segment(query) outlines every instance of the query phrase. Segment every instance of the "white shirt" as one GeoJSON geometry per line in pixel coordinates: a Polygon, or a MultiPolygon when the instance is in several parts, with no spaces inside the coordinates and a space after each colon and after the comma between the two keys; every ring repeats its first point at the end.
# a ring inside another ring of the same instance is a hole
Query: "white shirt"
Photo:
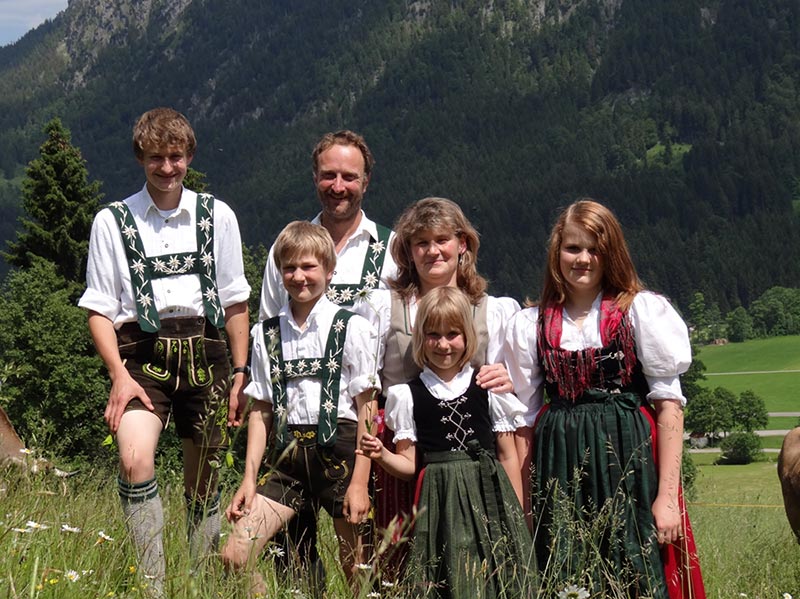
{"type": "MultiPolygon", "coordinates": [[[[394,442],[405,439],[417,443],[417,436],[413,413],[414,404],[411,390],[408,384],[393,385],[388,389],[384,417],[388,428],[395,431],[394,442]]],[[[489,409],[494,432],[514,432],[527,407],[513,395],[508,393],[498,394],[488,391],[489,409]]],[[[445,382],[426,366],[420,374],[420,379],[433,396],[440,400],[450,401],[459,398],[466,392],[472,381],[474,369],[467,363],[449,384],[445,382]]]]}
{"type": "MultiPolygon", "coordinates": [[[[111,210],[103,209],[95,217],[91,233],[86,278],[88,287],[78,302],[79,307],[98,312],[111,320],[117,328],[123,323],[137,321],[137,309],[131,282],[129,268],[121,233],[111,210]]],[[[178,208],[169,212],[159,211],[145,188],[124,200],[135,222],[145,252],[149,257],[197,251],[196,224],[196,193],[184,187],[178,208]]],[[[219,200],[214,201],[214,254],[219,301],[223,308],[249,299],[250,287],[244,275],[241,238],[236,217],[228,205],[219,200]]],[[[205,314],[201,293],[200,278],[196,273],[152,279],[155,306],[161,319],[183,316],[201,316],[205,314]]]]}
{"type": "MultiPolygon", "coordinates": [[[[356,285],[360,283],[365,260],[370,249],[370,239],[378,239],[377,227],[375,222],[367,218],[362,210],[359,227],[347,240],[342,248],[337,254],[337,262],[332,279],[331,284],[349,284],[356,285]]],[[[274,244],[270,249],[264,273],[260,303],[259,319],[263,320],[275,316],[288,299],[282,280],[282,274],[277,267],[274,260],[274,244]]],[[[378,288],[387,288],[387,279],[396,277],[397,267],[387,246],[378,288]]],[[[321,226],[321,213],[310,222],[321,226]]],[[[389,239],[389,244],[396,234],[392,232],[389,239]]]]}
{"type": "MultiPolygon", "coordinates": [[[[648,400],[677,399],[685,406],[686,400],[682,393],[679,376],[689,368],[692,360],[688,331],[684,322],[675,310],[664,297],[650,292],[643,292],[636,295],[630,309],[631,323],[633,327],[637,354],[649,387],[648,400]]],[[[539,366],[537,343],[537,324],[539,313],[538,306],[517,312],[507,327],[505,349],[506,365],[518,397],[528,406],[527,420],[531,426],[542,403],[544,374],[539,366]]],[[[561,348],[572,351],[602,347],[599,327],[602,293],[595,300],[580,329],[563,310],[563,326],[561,340],[561,348]]]]}
{"type": "MultiPolygon", "coordinates": [[[[504,362],[504,341],[506,327],[512,316],[521,309],[519,304],[514,298],[487,296],[487,321],[488,339],[486,364],[492,364],[504,362]]],[[[385,346],[389,331],[391,320],[391,291],[387,289],[378,289],[371,292],[366,299],[359,299],[351,310],[367,318],[379,332],[383,345],[385,346]]],[[[412,325],[416,318],[418,303],[416,296],[409,299],[408,310],[412,325]]],[[[383,365],[381,360],[379,367],[383,365]]]]}
{"type": "MultiPolygon", "coordinates": [[[[357,405],[354,398],[368,389],[376,388],[376,395],[380,390],[380,383],[376,373],[377,333],[368,321],[354,314],[348,322],[343,354],[338,407],[338,418],[357,421],[357,405]]],[[[279,312],[282,349],[284,360],[323,358],[328,335],[339,307],[323,296],[318,301],[307,318],[305,327],[302,331],[293,317],[288,303],[283,306],[279,312]]],[[[318,378],[305,377],[287,380],[286,388],[287,400],[287,424],[318,424],[323,382],[318,378]]],[[[252,328],[251,380],[244,390],[246,394],[257,400],[273,403],[270,360],[261,321],[252,328]]]]}

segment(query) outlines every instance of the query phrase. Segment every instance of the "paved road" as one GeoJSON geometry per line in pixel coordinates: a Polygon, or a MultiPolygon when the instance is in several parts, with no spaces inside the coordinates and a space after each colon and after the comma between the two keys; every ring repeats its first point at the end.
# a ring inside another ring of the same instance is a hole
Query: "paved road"
{"type": "Polygon", "coordinates": [[[769,412],[768,415],[770,417],[800,417],[800,412],[769,412]]]}

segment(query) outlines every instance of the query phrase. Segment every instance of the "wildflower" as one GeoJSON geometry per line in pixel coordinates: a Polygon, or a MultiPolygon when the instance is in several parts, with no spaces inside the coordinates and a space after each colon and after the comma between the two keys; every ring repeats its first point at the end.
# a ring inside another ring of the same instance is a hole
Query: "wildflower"
{"type": "Polygon", "coordinates": [[[44,530],[49,528],[49,526],[37,523],[37,522],[30,520],[26,522],[27,527],[32,530],[44,530]]]}
{"type": "Polygon", "coordinates": [[[21,448],[18,452],[26,455],[30,455],[33,453],[32,450],[31,450],[27,448],[21,448]]]}
{"type": "Polygon", "coordinates": [[[385,588],[393,588],[395,587],[397,583],[383,580],[381,583],[381,586],[385,588]]]}
{"type": "Polygon", "coordinates": [[[80,579],[80,574],[79,574],[74,570],[69,570],[64,573],[65,578],[71,582],[75,582],[80,579]]]}
{"type": "Polygon", "coordinates": [[[366,597],[371,598],[377,598],[381,597],[381,596],[380,592],[374,591],[372,591],[366,595],[366,597]]]}
{"type": "Polygon", "coordinates": [[[107,541],[113,543],[114,539],[101,530],[97,534],[98,538],[96,542],[96,544],[100,544],[107,541]]]}
{"type": "Polygon", "coordinates": [[[370,564],[364,563],[360,563],[356,565],[356,569],[363,571],[368,571],[372,570],[372,566],[370,564]]]}
{"type": "Polygon", "coordinates": [[[81,531],[82,530],[78,527],[73,527],[65,523],[61,526],[61,532],[80,533],[81,531]]]}
{"type": "Polygon", "coordinates": [[[787,592],[788,593],[783,593],[782,598],[783,599],[793,599],[793,598],[791,594],[787,592]]]}
{"type": "Polygon", "coordinates": [[[284,549],[282,547],[278,546],[271,546],[268,550],[269,555],[275,557],[284,557],[285,553],[284,549]]]}
{"type": "Polygon", "coordinates": [[[48,582],[50,585],[54,585],[58,583],[60,579],[56,578],[52,578],[48,580],[48,582]]]}
{"type": "Polygon", "coordinates": [[[130,574],[135,574],[136,570],[136,567],[133,565],[129,565],[128,569],[130,574]]]}
{"type": "Polygon", "coordinates": [[[588,591],[584,587],[580,587],[580,588],[575,585],[569,585],[562,590],[557,593],[558,599],[588,599],[590,595],[588,591]]]}
{"type": "Polygon", "coordinates": [[[15,527],[10,529],[14,532],[23,533],[28,533],[32,532],[32,529],[28,528],[19,528],[15,527]]]}

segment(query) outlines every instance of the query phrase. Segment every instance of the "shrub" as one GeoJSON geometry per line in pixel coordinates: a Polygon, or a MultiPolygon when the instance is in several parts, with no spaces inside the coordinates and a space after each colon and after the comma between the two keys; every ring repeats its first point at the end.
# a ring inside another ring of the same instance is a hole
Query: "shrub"
{"type": "Polygon", "coordinates": [[[734,432],[723,440],[720,445],[722,453],[719,463],[724,464],[748,464],[755,460],[759,455],[761,448],[761,442],[759,437],[755,433],[749,432],[734,432]]]}

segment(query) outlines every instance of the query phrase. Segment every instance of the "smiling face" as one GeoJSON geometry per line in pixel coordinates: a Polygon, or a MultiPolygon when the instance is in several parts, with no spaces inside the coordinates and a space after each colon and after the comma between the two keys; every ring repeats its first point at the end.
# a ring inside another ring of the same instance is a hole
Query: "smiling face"
{"type": "Polygon", "coordinates": [[[365,173],[364,157],[358,147],[351,145],[334,144],[318,155],[315,179],[317,194],[322,206],[322,224],[331,223],[354,222],[359,218],[363,197],[370,180],[365,173]]]}
{"type": "Polygon", "coordinates": [[[463,332],[457,328],[443,323],[437,326],[426,327],[423,351],[426,365],[444,381],[449,381],[461,370],[466,349],[466,341],[463,332]]]}
{"type": "Polygon", "coordinates": [[[161,209],[175,208],[180,199],[183,181],[193,157],[188,154],[184,146],[180,145],[167,145],[160,147],[147,147],[143,149],[143,154],[139,161],[144,168],[147,189],[157,206],[161,209]]]}
{"type": "Polygon", "coordinates": [[[457,286],[458,256],[466,250],[466,243],[452,232],[441,230],[423,230],[411,236],[410,241],[410,252],[414,267],[419,277],[420,285],[420,290],[423,295],[433,288],[445,286],[457,286]]]}
{"type": "Polygon", "coordinates": [[[604,269],[603,260],[598,251],[597,237],[578,224],[567,222],[563,228],[559,253],[559,262],[561,274],[568,288],[570,295],[588,298],[594,298],[602,288],[604,269]]]}
{"type": "Polygon", "coordinates": [[[333,274],[332,270],[327,270],[319,258],[310,253],[304,253],[297,256],[290,257],[282,261],[281,268],[283,283],[291,299],[293,313],[298,308],[309,311],[325,292],[333,274]]]}

